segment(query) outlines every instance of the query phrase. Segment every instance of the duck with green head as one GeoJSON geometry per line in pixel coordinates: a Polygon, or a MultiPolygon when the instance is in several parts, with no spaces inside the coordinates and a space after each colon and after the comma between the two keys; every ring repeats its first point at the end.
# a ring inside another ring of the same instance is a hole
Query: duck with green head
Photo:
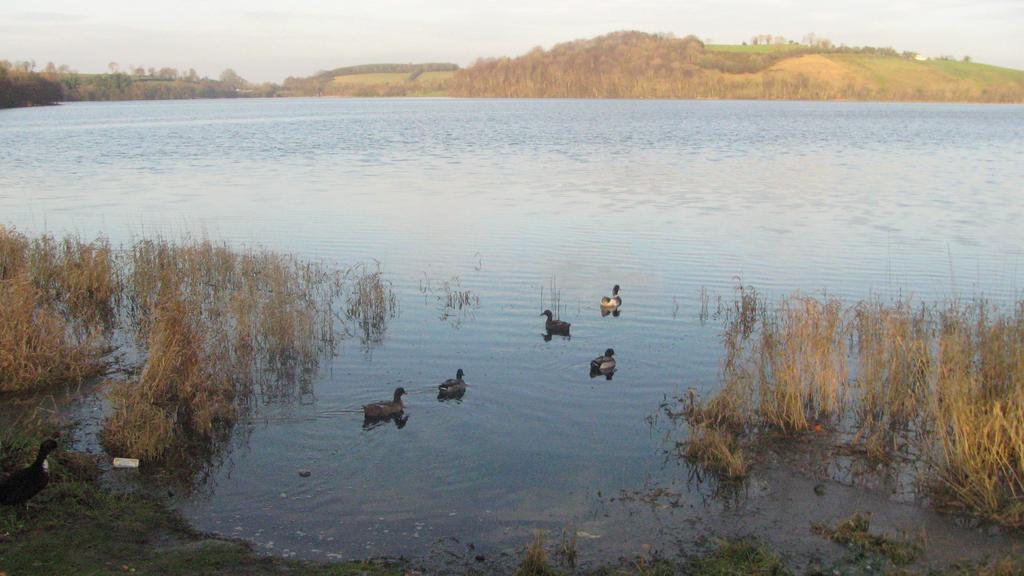
{"type": "Polygon", "coordinates": [[[465,393],[467,385],[464,379],[464,373],[463,369],[459,368],[454,379],[448,379],[438,386],[438,399],[450,399],[461,398],[465,393]]]}

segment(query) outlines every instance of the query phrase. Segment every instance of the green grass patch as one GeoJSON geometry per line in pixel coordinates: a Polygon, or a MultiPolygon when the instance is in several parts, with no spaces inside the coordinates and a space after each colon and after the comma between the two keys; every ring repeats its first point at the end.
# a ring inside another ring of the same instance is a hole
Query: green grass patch
{"type": "Polygon", "coordinates": [[[770,550],[750,540],[727,540],[720,543],[718,547],[709,554],[691,559],[683,573],[699,576],[737,576],[741,575],[762,576],[782,576],[791,574],[779,556],[770,550]]]}
{"type": "Polygon", "coordinates": [[[923,548],[920,543],[903,537],[892,538],[887,536],[870,533],[870,515],[858,513],[840,522],[833,528],[822,525],[814,525],[813,529],[826,538],[855,550],[862,555],[883,557],[899,567],[912,563],[921,553],[923,548]]]}
{"type": "Polygon", "coordinates": [[[945,60],[931,60],[924,63],[954,78],[972,80],[986,84],[997,83],[1024,83],[1024,71],[979,63],[945,60]]]}
{"type": "Polygon", "coordinates": [[[356,74],[337,76],[331,82],[337,84],[362,85],[397,84],[408,82],[409,74],[405,73],[369,73],[365,74],[356,74]]]}
{"type": "Polygon", "coordinates": [[[455,71],[431,71],[420,74],[415,80],[415,82],[420,83],[446,82],[448,80],[455,74],[455,71]]]}

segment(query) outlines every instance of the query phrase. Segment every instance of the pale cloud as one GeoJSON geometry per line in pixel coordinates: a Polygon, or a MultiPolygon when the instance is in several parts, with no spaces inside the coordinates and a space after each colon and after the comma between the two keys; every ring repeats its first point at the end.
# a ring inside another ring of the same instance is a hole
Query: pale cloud
{"type": "Polygon", "coordinates": [[[81,23],[89,19],[88,15],[81,14],[58,12],[18,12],[11,16],[12,21],[23,23],[44,25],[49,24],[81,23]]]}
{"type": "Polygon", "coordinates": [[[1024,69],[1024,3],[1019,0],[865,0],[842,2],[819,0],[638,0],[522,0],[498,2],[475,0],[378,0],[374,2],[343,0],[182,0],[161,3],[126,0],[4,0],[0,5],[0,58],[62,62],[82,71],[104,70],[109,61],[159,67],[195,68],[202,74],[216,75],[228,66],[250,79],[279,81],[289,75],[306,75],[320,69],[370,62],[449,61],[464,65],[481,56],[517,55],[532,48],[623,29],[692,34],[719,42],[740,42],[755,34],[772,33],[799,40],[808,31],[845,44],[886,46],[932,54],[970,55],[978,61],[1024,69]]]}

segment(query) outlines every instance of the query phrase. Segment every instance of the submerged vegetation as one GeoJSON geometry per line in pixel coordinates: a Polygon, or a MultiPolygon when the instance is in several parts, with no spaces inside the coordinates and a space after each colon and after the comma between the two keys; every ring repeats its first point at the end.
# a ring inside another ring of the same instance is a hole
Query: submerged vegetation
{"type": "Polygon", "coordinates": [[[743,449],[760,431],[773,431],[787,438],[806,432],[835,432],[842,442],[875,460],[886,461],[897,457],[921,467],[922,486],[937,505],[959,507],[990,520],[1017,528],[1024,527],[1024,364],[1024,301],[1002,309],[981,300],[918,308],[903,300],[888,304],[873,300],[846,307],[836,299],[794,295],[771,307],[744,288],[726,320],[722,389],[709,399],[698,403],[691,394],[681,411],[668,413],[686,418],[692,428],[684,456],[719,476],[742,477],[743,449]]]}

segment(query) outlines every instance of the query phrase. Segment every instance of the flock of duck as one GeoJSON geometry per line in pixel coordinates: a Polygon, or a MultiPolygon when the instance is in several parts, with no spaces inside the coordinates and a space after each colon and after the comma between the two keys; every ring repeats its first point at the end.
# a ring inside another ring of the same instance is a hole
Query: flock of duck
{"type": "MultiPolygon", "coordinates": [[[[371,423],[400,418],[404,411],[404,404],[402,399],[407,393],[403,387],[397,387],[392,400],[363,405],[364,423],[371,423]]],[[[446,380],[438,386],[438,400],[461,399],[467,388],[463,369],[459,368],[455,378],[446,380]]],[[[611,379],[616,367],[615,352],[609,347],[603,354],[590,361],[590,377],[601,375],[611,379]]],[[[546,317],[545,324],[546,340],[554,335],[570,337],[571,323],[554,318],[552,310],[545,310],[540,315],[546,317]]],[[[622,303],[619,285],[614,285],[611,296],[602,297],[600,304],[602,315],[612,313],[617,316],[622,303]]],[[[405,423],[395,420],[400,425],[405,423]]]]}
{"type": "MultiPolygon", "coordinates": [[[[52,438],[44,441],[39,448],[35,461],[27,467],[13,473],[0,484],[0,505],[23,505],[46,487],[49,481],[49,468],[47,457],[57,446],[57,442],[52,438]]],[[[363,406],[364,421],[369,423],[400,418],[405,410],[402,398],[407,394],[403,386],[395,389],[392,401],[377,402],[363,406]]],[[[460,367],[454,378],[446,380],[438,386],[438,400],[459,399],[465,394],[467,385],[464,379],[464,372],[460,367]]],[[[615,370],[615,351],[609,347],[604,354],[593,359],[590,363],[591,376],[604,375],[610,379],[615,370]]],[[[546,339],[553,335],[570,336],[571,323],[556,319],[551,310],[546,310],[540,315],[546,317],[545,323],[546,339]]],[[[620,287],[615,284],[611,296],[603,297],[600,303],[603,316],[613,312],[617,316],[622,300],[619,295],[620,287]]]]}

